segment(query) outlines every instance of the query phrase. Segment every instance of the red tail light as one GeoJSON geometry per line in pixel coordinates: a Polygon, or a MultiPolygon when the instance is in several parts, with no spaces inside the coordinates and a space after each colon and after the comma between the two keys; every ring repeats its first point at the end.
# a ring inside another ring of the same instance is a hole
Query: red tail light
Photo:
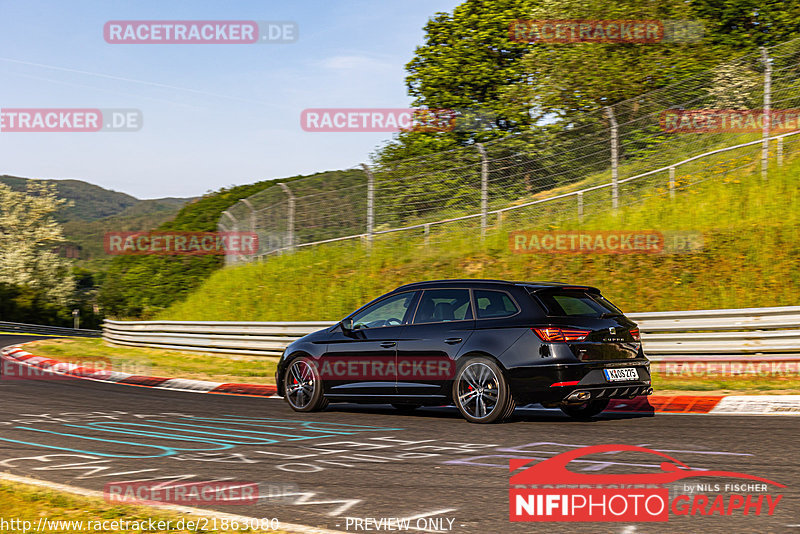
{"type": "Polygon", "coordinates": [[[550,342],[570,342],[583,341],[591,331],[586,330],[568,329],[553,327],[545,327],[543,328],[533,328],[534,333],[543,341],[550,342]]]}
{"type": "Polygon", "coordinates": [[[640,340],[640,331],[638,327],[630,330],[630,335],[632,336],[633,340],[639,342],[640,340]]]}

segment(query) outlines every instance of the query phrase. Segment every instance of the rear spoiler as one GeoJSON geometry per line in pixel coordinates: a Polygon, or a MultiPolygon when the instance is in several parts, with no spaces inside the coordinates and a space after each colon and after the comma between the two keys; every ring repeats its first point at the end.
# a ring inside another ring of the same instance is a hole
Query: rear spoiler
{"type": "Polygon", "coordinates": [[[551,286],[533,287],[527,286],[526,288],[529,292],[533,294],[538,293],[542,293],[551,291],[572,290],[584,291],[590,293],[597,294],[601,293],[599,289],[595,287],[589,286],[566,285],[562,286],[551,286]]]}

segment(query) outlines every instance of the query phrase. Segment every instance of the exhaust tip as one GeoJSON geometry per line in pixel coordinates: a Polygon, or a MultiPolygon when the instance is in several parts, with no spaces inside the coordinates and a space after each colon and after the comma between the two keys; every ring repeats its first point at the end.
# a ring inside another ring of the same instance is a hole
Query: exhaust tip
{"type": "Polygon", "coordinates": [[[568,396],[566,400],[569,402],[581,402],[589,400],[591,397],[591,393],[588,391],[575,391],[568,396]]]}

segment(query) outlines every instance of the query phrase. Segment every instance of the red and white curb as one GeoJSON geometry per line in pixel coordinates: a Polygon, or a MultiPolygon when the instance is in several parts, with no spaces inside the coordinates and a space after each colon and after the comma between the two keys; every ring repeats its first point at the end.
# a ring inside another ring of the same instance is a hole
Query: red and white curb
{"type": "Polygon", "coordinates": [[[278,397],[276,385],[269,385],[226,383],[176,378],[169,378],[138,375],[121,372],[95,369],[49,358],[34,355],[22,349],[21,345],[14,345],[0,349],[0,357],[18,364],[50,373],[58,377],[84,379],[135,386],[191,392],[244,396],[271,397],[278,397]]]}
{"type": "Polygon", "coordinates": [[[739,415],[800,415],[800,395],[731,395],[727,396],[679,395],[670,396],[662,395],[653,395],[649,397],[639,397],[630,400],[620,399],[612,401],[606,411],[617,412],[640,412],[686,414],[739,415]]]}
{"type": "MultiPolygon", "coordinates": [[[[36,368],[59,376],[115,383],[134,386],[200,393],[279,398],[276,386],[266,385],[214,382],[188,379],[155,377],[95,369],[49,358],[34,355],[22,349],[19,344],[0,349],[0,357],[18,364],[36,368]]],[[[737,415],[800,415],[800,395],[748,395],[716,396],[692,395],[650,395],[652,396],[612,400],[606,412],[639,413],[737,415]]]]}

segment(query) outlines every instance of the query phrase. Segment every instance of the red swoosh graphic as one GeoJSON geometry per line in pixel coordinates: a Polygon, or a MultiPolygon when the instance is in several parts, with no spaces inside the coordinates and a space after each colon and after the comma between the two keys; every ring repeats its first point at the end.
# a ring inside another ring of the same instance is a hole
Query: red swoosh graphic
{"type": "MultiPolygon", "coordinates": [[[[609,444],[586,447],[563,453],[538,463],[510,477],[509,483],[513,485],[548,484],[664,484],[691,477],[724,477],[744,479],[767,483],[779,487],[786,488],[783,484],[762,477],[731,471],[714,471],[694,469],[664,453],[637,446],[609,444]],[[670,461],[661,463],[662,473],[623,474],[585,474],[572,472],[565,467],[573,460],[587,455],[614,451],[624,451],[643,452],[658,455],[670,461]]],[[[509,462],[511,471],[531,461],[522,459],[509,462]]]]}

